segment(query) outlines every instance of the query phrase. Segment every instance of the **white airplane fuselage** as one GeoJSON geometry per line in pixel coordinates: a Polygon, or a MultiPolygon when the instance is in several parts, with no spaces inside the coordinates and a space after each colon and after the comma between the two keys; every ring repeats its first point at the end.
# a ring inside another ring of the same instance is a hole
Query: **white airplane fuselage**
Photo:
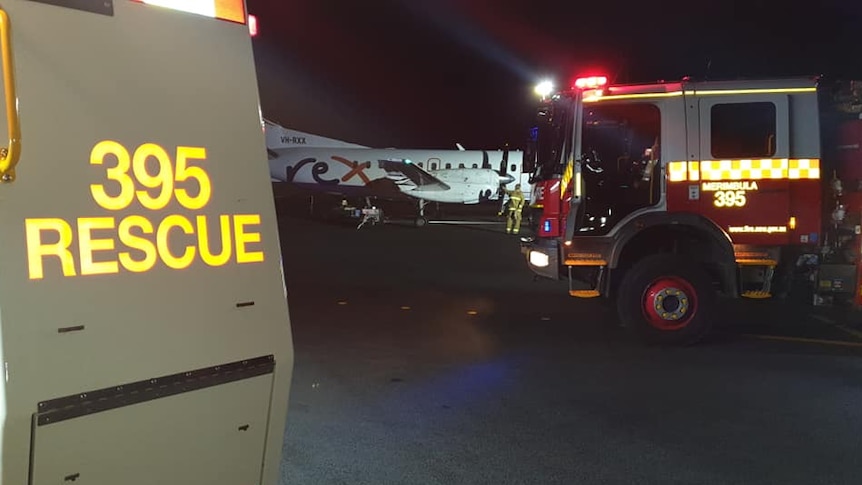
{"type": "MultiPolygon", "coordinates": [[[[471,204],[497,199],[501,183],[507,188],[517,182],[512,175],[502,175],[495,169],[503,161],[504,152],[473,150],[440,150],[420,149],[416,150],[326,147],[322,148],[280,148],[271,150],[273,157],[269,160],[271,177],[276,180],[289,183],[304,189],[335,194],[389,198],[409,197],[433,202],[471,204]]],[[[509,151],[506,157],[507,168],[511,165],[522,166],[522,151],[509,151]]]]}

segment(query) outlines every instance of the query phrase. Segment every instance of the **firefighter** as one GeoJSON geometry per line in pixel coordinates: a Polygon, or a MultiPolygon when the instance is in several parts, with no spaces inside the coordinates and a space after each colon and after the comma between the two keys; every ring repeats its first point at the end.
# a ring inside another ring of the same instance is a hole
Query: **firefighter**
{"type": "Polygon", "coordinates": [[[510,205],[509,195],[509,191],[503,191],[502,195],[504,196],[503,198],[503,202],[501,205],[500,209],[497,214],[497,216],[503,216],[507,211],[507,209],[510,205]]]}
{"type": "Polygon", "coordinates": [[[507,226],[506,230],[507,234],[518,234],[520,227],[522,215],[522,211],[525,204],[525,198],[521,190],[521,185],[516,183],[514,191],[508,192],[509,200],[507,222],[507,226]]]}

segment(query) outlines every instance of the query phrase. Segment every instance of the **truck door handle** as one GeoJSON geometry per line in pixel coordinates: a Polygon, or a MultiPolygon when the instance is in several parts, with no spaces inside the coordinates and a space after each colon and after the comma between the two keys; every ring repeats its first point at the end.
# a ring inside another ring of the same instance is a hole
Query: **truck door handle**
{"type": "Polygon", "coordinates": [[[20,119],[19,114],[15,80],[15,74],[11,41],[11,27],[8,13],[0,7],[0,56],[2,56],[2,63],[4,87],[4,96],[8,135],[8,142],[7,146],[0,148],[0,182],[11,182],[15,180],[15,169],[20,157],[21,145],[20,119]]]}

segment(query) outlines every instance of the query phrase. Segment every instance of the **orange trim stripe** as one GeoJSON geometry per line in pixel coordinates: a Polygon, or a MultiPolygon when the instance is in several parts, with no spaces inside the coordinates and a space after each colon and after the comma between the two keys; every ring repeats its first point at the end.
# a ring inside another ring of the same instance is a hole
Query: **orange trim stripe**
{"type": "Polygon", "coordinates": [[[188,3],[188,0],[133,0],[131,1],[197,14],[209,17],[214,17],[223,20],[246,24],[247,19],[244,0],[208,0],[201,2],[188,3]]]}
{"type": "Polygon", "coordinates": [[[216,17],[220,19],[246,24],[246,15],[244,1],[242,0],[215,0],[215,7],[216,17]]]}

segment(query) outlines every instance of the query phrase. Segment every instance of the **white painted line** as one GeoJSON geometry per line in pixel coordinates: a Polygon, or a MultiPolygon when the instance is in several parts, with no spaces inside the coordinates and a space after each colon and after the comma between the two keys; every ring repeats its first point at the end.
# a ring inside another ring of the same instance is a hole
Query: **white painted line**
{"type": "Polygon", "coordinates": [[[765,335],[753,334],[741,334],[745,336],[765,340],[772,340],[805,343],[811,343],[827,345],[853,347],[862,347],[862,342],[854,342],[833,340],[806,338],[765,335]]]}
{"type": "Polygon", "coordinates": [[[812,314],[808,316],[814,319],[831,325],[835,325],[836,323],[835,321],[827,317],[822,316],[820,315],[812,314]]]}
{"type": "Polygon", "coordinates": [[[476,221],[427,221],[428,224],[441,224],[464,225],[501,225],[505,224],[502,222],[476,221]]]}
{"type": "Polygon", "coordinates": [[[862,331],[857,330],[838,323],[834,320],[830,318],[815,314],[811,314],[810,317],[821,322],[825,323],[838,329],[858,339],[862,339],[862,331]]]}

